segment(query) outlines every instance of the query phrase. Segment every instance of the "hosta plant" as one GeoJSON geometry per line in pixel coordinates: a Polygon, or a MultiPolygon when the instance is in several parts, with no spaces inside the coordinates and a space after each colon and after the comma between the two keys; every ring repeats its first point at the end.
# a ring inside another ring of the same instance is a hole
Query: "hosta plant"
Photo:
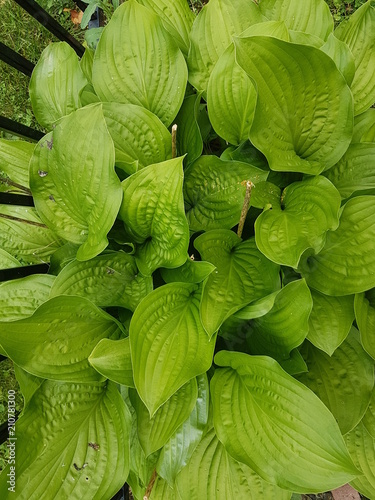
{"type": "Polygon", "coordinates": [[[2,269],[49,261],[49,272],[1,283],[0,352],[13,361],[25,404],[16,426],[15,488],[9,482],[11,463],[0,477],[0,498],[109,500],[127,481],[135,498],[198,500],[289,500],[293,494],[324,492],[348,483],[370,498],[375,498],[375,110],[375,1],[369,0],[337,30],[324,0],[212,0],[196,15],[185,0],[129,0],[118,6],[94,50],[88,47],[81,61],[65,42],[47,46],[31,77],[30,92],[34,113],[46,133],[37,145],[22,141],[0,141],[1,190],[32,194],[35,207],[1,205],[0,210],[0,261],[2,269]]]}

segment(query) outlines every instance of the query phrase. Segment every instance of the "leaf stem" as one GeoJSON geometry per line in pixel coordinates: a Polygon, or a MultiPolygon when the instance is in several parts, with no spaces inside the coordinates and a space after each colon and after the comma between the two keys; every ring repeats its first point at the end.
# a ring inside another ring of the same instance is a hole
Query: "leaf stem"
{"type": "Polygon", "coordinates": [[[172,127],[172,158],[176,158],[177,154],[177,124],[174,124],[172,127]]]}
{"type": "Polygon", "coordinates": [[[25,219],[20,218],[0,213],[0,218],[2,218],[18,222],[25,223],[30,225],[46,228],[48,227],[45,224],[32,221],[25,219]]]}
{"type": "Polygon", "coordinates": [[[157,473],[155,468],[154,470],[149,483],[147,487],[146,492],[143,498],[143,500],[149,500],[151,493],[157,477],[157,473]]]}
{"type": "Polygon", "coordinates": [[[0,176],[0,182],[14,187],[25,192],[26,193],[30,195],[32,195],[31,190],[13,181],[12,180],[2,176],[0,176]]]}
{"type": "Polygon", "coordinates": [[[237,236],[241,238],[247,213],[249,209],[250,205],[251,191],[254,186],[254,185],[249,179],[248,181],[244,181],[241,183],[246,185],[246,192],[244,201],[242,209],[239,223],[237,232],[237,236]]]}

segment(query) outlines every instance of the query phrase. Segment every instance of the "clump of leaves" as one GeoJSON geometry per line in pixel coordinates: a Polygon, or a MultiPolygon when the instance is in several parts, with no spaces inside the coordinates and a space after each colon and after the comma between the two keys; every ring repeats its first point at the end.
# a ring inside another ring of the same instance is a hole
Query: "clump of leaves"
{"type": "MultiPolygon", "coordinates": [[[[317,493],[349,483],[370,498],[375,496],[374,357],[375,293],[375,113],[375,1],[367,1],[347,22],[335,29],[328,5],[322,0],[210,1],[196,16],[185,1],[128,0],[116,9],[95,50],[87,49],[81,61],[63,42],[47,47],[35,69],[29,85],[34,114],[48,132],[34,148],[21,141],[0,141],[0,169],[13,183],[2,188],[32,193],[36,208],[1,206],[1,267],[50,261],[50,272],[0,284],[2,311],[0,351],[14,361],[26,406],[17,424],[16,497],[45,498],[110,499],[126,480],[137,498],[170,499],[290,499],[293,493],[317,493]]],[[[7,469],[0,478],[1,495],[7,497],[7,469]]]]}

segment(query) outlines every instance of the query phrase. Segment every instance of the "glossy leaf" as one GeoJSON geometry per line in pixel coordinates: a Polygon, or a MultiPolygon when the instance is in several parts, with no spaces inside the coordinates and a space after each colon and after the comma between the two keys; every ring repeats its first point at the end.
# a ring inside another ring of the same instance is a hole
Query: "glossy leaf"
{"type": "Polygon", "coordinates": [[[281,194],[281,189],[273,183],[266,181],[260,182],[252,188],[251,194],[250,201],[251,206],[261,209],[268,208],[276,206],[276,208],[280,206],[281,194]]]}
{"type": "Polygon", "coordinates": [[[368,433],[374,438],[375,438],[375,390],[373,390],[371,396],[370,401],[365,414],[361,422],[365,427],[368,433]]]}
{"type": "Polygon", "coordinates": [[[40,275],[36,274],[23,278],[4,282],[0,284],[0,299],[1,321],[14,321],[31,316],[38,307],[48,300],[51,288],[56,277],[49,275],[40,275]]]}
{"type": "Polygon", "coordinates": [[[296,268],[303,252],[309,248],[313,248],[318,252],[324,244],[324,236],[327,230],[335,230],[338,226],[338,217],[340,206],[340,196],[334,186],[323,177],[316,176],[290,185],[283,191],[279,205],[275,204],[259,216],[255,223],[255,233],[257,246],[269,259],[279,264],[296,268]]]}
{"type": "Polygon", "coordinates": [[[32,398],[35,393],[43,383],[45,379],[32,375],[15,364],[14,365],[14,372],[22,394],[24,401],[24,408],[26,407],[32,398]]]}
{"type": "Polygon", "coordinates": [[[142,276],[137,269],[134,257],[123,252],[111,252],[96,257],[85,262],[74,260],[65,266],[56,279],[51,290],[51,297],[62,295],[73,295],[86,297],[100,307],[118,306],[134,310],[140,301],[153,289],[152,278],[142,276]]]}
{"type": "Polygon", "coordinates": [[[259,4],[262,14],[270,20],[280,20],[284,21],[288,28],[292,30],[304,32],[315,35],[325,40],[333,29],[333,22],[331,14],[327,5],[323,0],[306,0],[302,3],[298,0],[261,0],[259,4]]]}
{"type": "Polygon", "coordinates": [[[199,91],[206,91],[210,75],[216,63],[227,47],[231,44],[233,35],[238,35],[250,26],[263,21],[264,19],[260,12],[259,7],[253,2],[249,2],[246,0],[239,0],[234,3],[230,0],[211,0],[200,12],[194,22],[190,35],[191,44],[188,56],[189,80],[192,85],[199,91]]]}
{"type": "Polygon", "coordinates": [[[236,461],[225,449],[218,439],[212,427],[206,433],[194,452],[189,462],[177,477],[176,484],[179,495],[182,500],[207,500],[216,498],[229,499],[266,500],[273,498],[280,500],[289,500],[291,494],[287,491],[281,489],[262,480],[256,473],[243,463],[236,461]]]}
{"type": "Polygon", "coordinates": [[[227,318],[249,303],[267,295],[279,288],[279,267],[268,260],[258,250],[253,239],[242,242],[240,238],[233,232],[225,230],[216,230],[203,234],[195,240],[194,245],[203,259],[215,265],[216,269],[208,278],[204,288],[200,312],[203,324],[209,336],[213,335],[227,318]]]}
{"type": "MultiPolygon", "coordinates": [[[[17,442],[17,496],[35,500],[45,497],[46,493],[53,498],[73,498],[88,499],[111,498],[123,484],[129,473],[129,437],[130,415],[114,383],[87,384],[45,381],[32,399],[16,426],[17,442]]],[[[1,477],[0,484],[0,493],[3,498],[8,498],[7,467],[1,477]]]]}
{"type": "Polygon", "coordinates": [[[335,36],[347,44],[354,57],[355,65],[355,74],[354,79],[351,85],[351,90],[354,97],[355,115],[359,115],[368,109],[375,101],[375,84],[374,80],[375,62],[375,7],[372,1],[367,1],[351,16],[346,23],[341,23],[335,32],[335,36]]]}
{"type": "Polygon", "coordinates": [[[310,286],[327,295],[335,295],[339,296],[362,292],[375,286],[375,255],[373,249],[373,243],[375,236],[375,196],[360,196],[348,201],[343,208],[338,229],[327,234],[326,242],[321,252],[316,255],[307,256],[301,262],[300,269],[308,284],[310,286]]]}
{"type": "Polygon", "coordinates": [[[182,156],[186,154],[185,162],[188,165],[200,157],[203,150],[203,143],[202,136],[198,122],[199,114],[199,109],[201,98],[200,94],[196,95],[194,94],[186,97],[174,122],[177,124],[177,133],[176,138],[178,155],[182,156]]]}
{"type": "Polygon", "coordinates": [[[160,406],[164,403],[183,385],[191,379],[205,372],[210,368],[215,344],[215,338],[209,339],[202,325],[199,314],[201,295],[201,289],[197,285],[185,283],[172,283],[158,288],[146,297],[137,308],[130,323],[130,342],[135,385],[140,396],[152,416],[160,406]]]}
{"type": "Polygon", "coordinates": [[[166,401],[156,412],[151,419],[148,410],[135,391],[130,392],[130,398],[137,414],[137,422],[138,436],[142,447],[146,457],[163,447],[170,438],[180,426],[190,415],[196,403],[198,392],[196,379],[194,378],[185,384],[166,401]]]}
{"type": "Polygon", "coordinates": [[[264,479],[283,488],[298,492],[318,492],[335,488],[353,479],[358,473],[349,456],[337,424],[332,415],[313,392],[284,372],[277,362],[267,357],[257,357],[239,353],[222,351],[215,356],[215,364],[224,367],[217,369],[211,382],[215,429],[220,440],[233,457],[249,466],[264,479]]]}
{"type": "Polygon", "coordinates": [[[215,269],[214,265],[208,262],[204,261],[194,261],[192,258],[188,257],[186,261],[182,266],[178,268],[170,269],[162,268],[161,273],[163,280],[167,283],[175,282],[196,283],[200,283],[206,279],[215,269]]]}
{"type": "Polygon", "coordinates": [[[127,387],[134,387],[131,358],[130,353],[130,347],[129,338],[125,338],[120,340],[113,340],[104,338],[97,344],[88,359],[91,366],[104,377],[127,387]]]}
{"type": "MultiPolygon", "coordinates": [[[[13,181],[27,188],[29,187],[29,162],[33,152],[35,145],[26,141],[16,140],[10,140],[0,139],[0,172],[4,173],[13,181]]],[[[15,187],[8,186],[8,190],[15,190],[15,187]]]]}
{"type": "Polygon", "coordinates": [[[171,158],[172,146],[172,142],[171,135],[165,126],[156,115],[142,107],[131,104],[107,103],[103,103],[103,112],[109,132],[114,143],[115,149],[115,158],[116,166],[122,169],[128,174],[134,173],[138,168],[140,169],[151,164],[158,163],[171,158]]]}
{"type": "Polygon", "coordinates": [[[370,108],[365,112],[360,115],[356,116],[354,120],[354,127],[353,134],[352,143],[365,142],[374,142],[375,138],[375,108],[370,108]]]}
{"type": "Polygon", "coordinates": [[[361,337],[361,341],[364,348],[373,359],[375,359],[375,341],[374,337],[375,327],[375,289],[371,289],[365,293],[356,294],[354,301],[354,307],[356,320],[361,337]]]}
{"type": "Polygon", "coordinates": [[[22,264],[15,258],[10,254],[4,250],[0,248],[0,269],[7,269],[11,268],[20,267],[22,264]]]}
{"type": "Polygon", "coordinates": [[[358,143],[350,146],[345,154],[336,165],[327,171],[324,175],[333,183],[340,193],[341,197],[345,199],[352,195],[356,191],[363,191],[371,188],[375,188],[375,144],[369,143],[358,143]]]}
{"type": "Polygon", "coordinates": [[[120,6],[115,12],[102,34],[95,53],[93,68],[93,85],[98,96],[104,101],[134,104],[144,107],[156,114],[167,127],[176,116],[183,100],[187,78],[187,70],[184,58],[177,45],[169,34],[164,28],[161,20],[157,15],[134,0],[129,0],[120,6]]]}
{"type": "Polygon", "coordinates": [[[149,498],[151,500],[176,500],[176,493],[175,489],[171,488],[167,482],[158,476],[156,479],[149,498]]]}
{"type": "Polygon", "coordinates": [[[185,263],[188,246],[189,232],[183,206],[182,187],[183,178],[182,167],[182,158],[178,158],[161,163],[151,165],[138,172],[122,182],[124,197],[120,210],[119,216],[124,221],[125,227],[137,243],[135,257],[137,265],[142,274],[149,275],[159,267],[177,267],[185,263]]]}
{"type": "Polygon", "coordinates": [[[43,221],[61,237],[73,243],[81,245],[77,254],[77,260],[87,260],[94,257],[104,250],[108,244],[106,236],[113,224],[121,204],[122,192],[120,182],[114,171],[115,156],[113,143],[106,126],[101,105],[92,105],[72,113],[58,124],[53,132],[43,138],[36,148],[30,164],[30,184],[37,210],[43,221]]]}
{"type": "Polygon", "coordinates": [[[354,79],[356,69],[353,55],[349,48],[347,44],[338,39],[332,32],[328,38],[325,44],[320,47],[322,51],[331,57],[334,61],[337,67],[340,71],[344,77],[349,87],[354,79]]]}
{"type": "Polygon", "coordinates": [[[249,320],[261,317],[268,313],[273,307],[277,296],[280,290],[278,290],[249,304],[235,313],[234,314],[235,317],[244,320],[249,320]]]}
{"type": "Polygon", "coordinates": [[[86,46],[84,54],[81,59],[80,62],[80,67],[88,82],[92,82],[92,71],[93,63],[95,52],[92,48],[86,46]]]}
{"type": "Polygon", "coordinates": [[[200,441],[208,419],[209,403],[209,387],[206,373],[196,378],[198,386],[198,396],[194,407],[190,415],[175,432],[162,448],[157,464],[156,469],[159,475],[167,481],[170,486],[173,486],[178,473],[183,469],[190,459],[192,454],[200,441]]]}
{"type": "Polygon", "coordinates": [[[311,288],[311,294],[313,301],[313,307],[309,319],[309,330],[307,338],[313,345],[331,356],[346,338],[350,330],[354,317],[354,310],[353,305],[354,299],[352,295],[338,297],[325,295],[311,288]]]}
{"type": "Polygon", "coordinates": [[[246,163],[233,161],[224,161],[215,156],[204,155],[194,162],[186,171],[184,183],[184,197],[188,220],[191,231],[207,231],[213,229],[229,229],[238,224],[241,214],[246,192],[246,181],[250,180],[255,185],[267,179],[267,173],[246,163]]]}
{"type": "Polygon", "coordinates": [[[80,92],[87,83],[86,78],[82,72],[76,52],[65,42],[59,42],[48,45],[44,50],[38,62],[33,71],[29,88],[31,102],[34,114],[40,124],[47,129],[51,130],[53,124],[62,117],[67,115],[81,106],[79,98],[80,92]]]}
{"type": "Polygon", "coordinates": [[[307,342],[303,346],[301,352],[308,366],[308,373],[297,376],[299,380],[312,390],[323,402],[333,414],[343,435],[352,430],[361,420],[365,413],[369,403],[374,384],[374,373],[373,360],[369,357],[360,344],[358,333],[354,328],[347,338],[335,351],[331,357],[307,342]]]}
{"type": "Polygon", "coordinates": [[[111,316],[98,308],[87,299],[75,297],[61,296],[50,300],[41,305],[31,317],[11,322],[2,322],[0,333],[0,343],[10,358],[19,366],[34,375],[46,378],[76,382],[89,382],[102,380],[101,376],[91,367],[87,359],[95,346],[103,338],[117,339],[122,336],[123,331],[121,325],[111,316]]]}
{"type": "Polygon", "coordinates": [[[331,58],[315,47],[289,43],[272,37],[255,36],[246,38],[235,38],[236,60],[257,85],[258,97],[253,123],[250,132],[251,142],[267,157],[271,170],[300,172],[311,174],[318,174],[336,163],[345,152],[351,140],[353,125],[353,106],[351,93],[344,79],[331,58]]]}

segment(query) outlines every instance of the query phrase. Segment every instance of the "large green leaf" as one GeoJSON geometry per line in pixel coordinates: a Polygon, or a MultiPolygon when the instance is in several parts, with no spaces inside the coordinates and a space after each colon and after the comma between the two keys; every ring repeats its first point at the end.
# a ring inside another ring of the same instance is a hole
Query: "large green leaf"
{"type": "Polygon", "coordinates": [[[191,231],[207,231],[213,229],[229,229],[238,224],[246,193],[246,181],[250,180],[254,185],[266,180],[268,173],[246,163],[234,161],[226,161],[212,155],[203,155],[192,164],[186,171],[184,183],[184,197],[188,220],[191,231]]]}
{"type": "Polygon", "coordinates": [[[170,33],[177,43],[184,55],[187,55],[190,43],[189,35],[195,17],[186,0],[175,0],[171,2],[167,0],[138,0],[139,3],[154,11],[161,19],[166,30],[170,33]]]}
{"type": "Polygon", "coordinates": [[[272,309],[265,315],[253,320],[251,324],[251,333],[247,340],[251,352],[255,354],[265,354],[281,360],[288,359],[292,350],[303,342],[308,332],[308,321],[312,306],[312,299],[309,289],[306,284],[305,280],[298,280],[290,283],[280,290],[276,297],[272,309]]]}
{"type": "Polygon", "coordinates": [[[54,253],[64,242],[50,229],[44,226],[35,209],[31,207],[27,207],[12,205],[0,205],[0,214],[32,222],[30,223],[12,220],[0,217],[0,248],[24,263],[40,264],[49,260],[50,255],[54,253]]]}
{"type": "Polygon", "coordinates": [[[361,475],[350,483],[354,488],[367,497],[371,499],[375,497],[375,442],[372,436],[367,431],[362,422],[357,425],[358,426],[345,436],[346,444],[353,461],[358,469],[362,471],[363,475],[361,475]]]}
{"type": "Polygon", "coordinates": [[[204,288],[201,306],[201,316],[204,327],[209,335],[213,335],[227,318],[249,303],[267,295],[280,287],[279,267],[270,261],[260,253],[256,246],[253,238],[243,242],[235,233],[228,230],[214,230],[201,235],[195,240],[194,245],[203,259],[215,265],[217,269],[208,278],[204,288]]]}
{"type": "Polygon", "coordinates": [[[239,319],[245,320],[249,320],[261,317],[268,313],[273,307],[277,296],[280,290],[274,292],[253,302],[236,312],[233,316],[239,319]]]}
{"type": "Polygon", "coordinates": [[[368,407],[364,416],[361,422],[365,427],[369,434],[374,438],[375,438],[375,388],[372,392],[372,393],[368,407]]]}
{"type": "Polygon", "coordinates": [[[337,348],[346,338],[350,330],[354,318],[353,295],[350,295],[338,297],[325,295],[313,289],[312,288],[311,293],[313,301],[313,307],[309,319],[309,330],[307,338],[313,345],[331,356],[337,348]]]}
{"type": "Polygon", "coordinates": [[[48,300],[51,288],[56,277],[49,275],[40,275],[36,274],[23,278],[4,282],[0,284],[0,299],[1,321],[14,321],[31,316],[40,305],[48,300]]]}
{"type": "Polygon", "coordinates": [[[206,91],[210,75],[216,63],[221,55],[230,44],[232,40],[232,35],[238,35],[250,26],[263,21],[264,17],[262,16],[258,7],[254,2],[245,0],[238,0],[234,2],[231,0],[211,0],[200,12],[194,22],[190,35],[191,44],[188,56],[189,80],[194,87],[200,91],[206,91]]]}
{"type": "Polygon", "coordinates": [[[371,143],[357,143],[350,146],[345,154],[336,165],[327,171],[324,175],[333,183],[340,193],[343,198],[347,198],[356,191],[363,191],[371,188],[375,188],[375,144],[371,143]]]}
{"type": "Polygon", "coordinates": [[[314,248],[317,252],[322,248],[326,231],[336,229],[339,223],[338,218],[341,200],[338,192],[332,184],[323,177],[317,176],[289,185],[283,192],[279,204],[274,204],[263,212],[257,219],[255,223],[255,232],[257,247],[271,260],[280,264],[296,268],[303,252],[309,248],[314,248]]]}
{"type": "Polygon", "coordinates": [[[77,260],[87,260],[94,257],[104,250],[108,244],[106,236],[115,221],[121,202],[122,194],[120,182],[114,171],[115,154],[113,142],[108,132],[100,104],[83,108],[73,113],[61,121],[52,132],[43,138],[36,148],[30,164],[30,185],[38,212],[43,221],[60,236],[73,243],[81,244],[77,254],[77,260]]]}
{"type": "Polygon", "coordinates": [[[300,266],[301,272],[310,286],[327,295],[335,295],[339,296],[362,292],[375,286],[375,256],[374,249],[375,227],[375,196],[360,196],[348,201],[343,208],[338,229],[327,233],[326,242],[321,252],[316,255],[305,256],[300,266]]]}
{"type": "Polygon", "coordinates": [[[370,108],[365,112],[360,115],[356,116],[354,120],[354,127],[353,134],[352,143],[367,142],[375,142],[375,108],[370,108]]]}
{"type": "Polygon", "coordinates": [[[375,82],[374,78],[375,70],[375,7],[372,1],[368,1],[349,17],[347,22],[341,24],[335,31],[335,36],[347,44],[353,54],[355,63],[355,74],[354,79],[351,85],[351,90],[354,97],[355,109],[355,115],[359,115],[371,107],[375,100],[375,82]]]}
{"type": "Polygon", "coordinates": [[[325,40],[333,30],[333,20],[328,6],[324,0],[305,0],[302,2],[299,0],[260,0],[259,4],[262,14],[271,20],[280,20],[284,21],[288,28],[292,30],[305,32],[319,37],[325,40]]]}
{"type": "MultiPolygon", "coordinates": [[[[52,498],[59,500],[99,500],[112,497],[125,482],[129,471],[129,439],[130,415],[115,385],[110,382],[96,384],[68,383],[45,381],[34,396],[16,425],[17,447],[16,464],[17,476],[16,494],[8,495],[20,500],[45,500],[52,498]]],[[[8,466],[3,472],[0,482],[0,494],[3,499],[8,498],[7,481],[8,466]]]]}
{"type": "Polygon", "coordinates": [[[222,351],[215,356],[215,364],[225,367],[217,369],[211,382],[211,388],[214,412],[214,424],[218,437],[232,456],[250,467],[264,479],[283,488],[298,492],[316,492],[329,490],[344,484],[359,474],[349,456],[338,426],[332,415],[315,394],[302,384],[291,377],[272,358],[222,351]]]}
{"type": "Polygon", "coordinates": [[[205,372],[210,368],[215,344],[215,338],[209,339],[204,329],[200,319],[199,309],[201,297],[201,289],[198,285],[185,283],[172,283],[158,288],[146,297],[137,308],[130,323],[130,341],[135,385],[140,396],[152,416],[160,406],[164,403],[183,385],[192,378],[205,372]]]}
{"type": "Polygon", "coordinates": [[[166,283],[177,282],[196,283],[200,283],[206,279],[215,269],[215,266],[208,262],[204,261],[194,261],[194,254],[192,257],[188,257],[185,263],[181,267],[172,269],[167,269],[161,268],[161,274],[163,279],[166,283]]]}
{"type": "Polygon", "coordinates": [[[209,402],[209,386],[207,376],[208,375],[204,374],[196,378],[198,386],[198,394],[195,405],[190,415],[182,424],[165,444],[162,449],[158,459],[156,469],[159,475],[163,478],[173,487],[177,475],[190,459],[193,452],[199,443],[208,420],[209,402]]]}
{"type": "Polygon", "coordinates": [[[142,276],[137,269],[134,257],[123,252],[111,252],[96,257],[88,261],[82,262],[75,260],[66,265],[57,277],[51,291],[51,297],[59,295],[76,295],[86,297],[100,307],[118,306],[134,310],[138,304],[153,288],[152,278],[142,276]]]}
{"type": "Polygon", "coordinates": [[[349,432],[358,424],[364,415],[369,403],[374,384],[374,368],[373,361],[364,350],[359,341],[358,332],[354,328],[344,342],[336,349],[334,353],[330,356],[307,342],[303,345],[301,352],[308,366],[308,373],[297,376],[298,380],[314,391],[332,413],[339,425],[342,434],[349,432]]]}
{"type": "Polygon", "coordinates": [[[13,181],[27,188],[29,187],[29,162],[36,144],[34,144],[19,140],[10,140],[0,139],[0,172],[4,173],[13,181]]]}
{"type": "Polygon", "coordinates": [[[21,368],[18,365],[14,364],[14,369],[15,375],[21,391],[24,401],[24,408],[26,407],[34,394],[39,388],[41,386],[45,379],[32,375],[21,368]]]}
{"type": "Polygon", "coordinates": [[[168,130],[158,117],[148,110],[142,107],[131,104],[109,103],[103,103],[103,112],[109,132],[113,140],[115,148],[115,164],[129,174],[133,173],[138,169],[154,163],[158,163],[171,158],[172,150],[172,142],[171,135],[168,130]]]}
{"type": "Polygon", "coordinates": [[[15,258],[10,254],[1,248],[0,249],[0,269],[7,269],[16,267],[20,267],[22,264],[15,258]]]}
{"type": "Polygon", "coordinates": [[[254,36],[246,38],[235,38],[236,60],[257,85],[258,97],[253,123],[250,132],[250,139],[257,148],[265,154],[272,170],[300,172],[311,174],[318,174],[336,163],[345,152],[350,143],[353,129],[353,105],[351,93],[342,75],[331,58],[315,47],[290,43],[271,37],[254,36]]]}
{"type": "Polygon", "coordinates": [[[360,332],[362,345],[367,352],[375,359],[375,341],[374,337],[375,327],[375,290],[374,288],[364,293],[356,294],[354,301],[354,306],[356,321],[360,332]]]}
{"type": "Polygon", "coordinates": [[[93,84],[96,92],[102,101],[112,101],[140,105],[155,113],[167,127],[175,117],[183,101],[187,79],[187,69],[183,56],[174,40],[165,29],[159,16],[154,13],[134,0],[129,0],[117,9],[102,34],[95,53],[93,68],[93,84]]]}
{"type": "Polygon", "coordinates": [[[102,380],[101,376],[90,365],[87,359],[98,342],[104,338],[116,339],[123,335],[123,328],[119,322],[85,298],[60,296],[43,303],[30,317],[12,322],[2,322],[0,332],[0,343],[10,358],[18,365],[30,373],[37,376],[51,379],[78,382],[88,382],[102,380]]]}
{"type": "Polygon", "coordinates": [[[122,182],[124,197],[120,210],[119,217],[124,221],[125,227],[137,244],[135,256],[138,267],[144,275],[150,275],[157,267],[177,267],[185,263],[189,240],[189,232],[183,205],[182,185],[183,183],[182,158],[178,158],[148,166],[122,182]]]}
{"type": "Polygon", "coordinates": [[[188,463],[177,477],[176,484],[179,496],[183,500],[211,500],[215,499],[240,500],[244,499],[251,500],[268,500],[272,499],[283,500],[289,500],[291,495],[288,491],[283,490],[262,480],[255,472],[246,465],[234,459],[225,449],[217,437],[214,429],[210,428],[205,434],[188,463]]]}
{"type": "Polygon", "coordinates": [[[340,40],[331,32],[325,44],[320,47],[322,51],[329,55],[334,61],[337,67],[343,75],[349,87],[354,79],[355,73],[355,63],[353,55],[346,43],[345,43],[340,40]]]}
{"type": "Polygon", "coordinates": [[[84,86],[88,83],[81,69],[77,55],[73,48],[69,46],[66,42],[59,42],[48,45],[44,50],[38,62],[33,71],[29,88],[31,102],[34,114],[39,123],[48,130],[51,130],[53,124],[60,118],[69,114],[81,106],[79,95],[84,86]]]}
{"type": "Polygon", "coordinates": [[[140,442],[146,457],[163,447],[184,421],[189,417],[196,403],[198,393],[197,386],[197,380],[193,378],[185,384],[176,392],[157,410],[151,418],[148,410],[140,398],[135,390],[129,392],[130,399],[137,414],[137,429],[140,442]]]}
{"type": "Polygon", "coordinates": [[[94,367],[96,371],[105,377],[119,384],[129,387],[134,387],[131,358],[130,353],[130,347],[129,338],[114,340],[104,338],[97,344],[88,359],[90,365],[94,367]]]}
{"type": "Polygon", "coordinates": [[[192,94],[186,97],[175,120],[177,127],[176,143],[178,155],[182,156],[186,154],[185,162],[188,165],[201,156],[203,149],[203,143],[202,136],[198,122],[201,95],[192,94]]]}

